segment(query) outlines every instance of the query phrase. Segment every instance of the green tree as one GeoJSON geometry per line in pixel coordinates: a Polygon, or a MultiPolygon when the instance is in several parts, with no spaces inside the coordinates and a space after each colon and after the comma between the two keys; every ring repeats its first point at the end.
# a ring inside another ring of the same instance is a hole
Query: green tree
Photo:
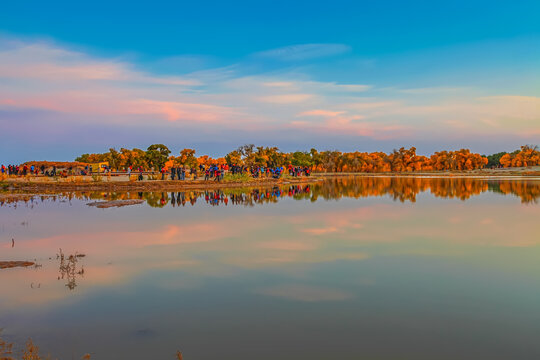
{"type": "Polygon", "coordinates": [[[90,163],[90,154],[86,153],[81,155],[76,158],[75,159],[76,162],[90,163]]]}
{"type": "Polygon", "coordinates": [[[167,160],[169,155],[171,152],[168,147],[162,144],[153,144],[147,148],[146,154],[146,158],[149,166],[155,169],[161,169],[164,165],[167,160]]]}
{"type": "Polygon", "coordinates": [[[118,169],[120,165],[121,161],[121,154],[113,148],[110,148],[108,153],[105,154],[106,160],[104,160],[109,162],[109,166],[113,169],[118,169]]]}
{"type": "Polygon", "coordinates": [[[292,154],[291,163],[292,165],[297,166],[307,166],[311,167],[313,164],[313,160],[310,153],[306,152],[297,151],[292,154]]]}

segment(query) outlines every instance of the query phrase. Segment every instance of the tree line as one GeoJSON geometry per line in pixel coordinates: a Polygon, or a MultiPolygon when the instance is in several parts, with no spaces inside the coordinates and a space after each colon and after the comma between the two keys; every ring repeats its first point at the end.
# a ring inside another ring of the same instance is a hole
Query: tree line
{"type": "Polygon", "coordinates": [[[87,163],[108,162],[112,169],[140,168],[147,169],[159,169],[180,166],[192,168],[202,165],[231,165],[273,167],[293,165],[294,166],[308,167],[318,172],[404,172],[446,170],[473,170],[488,167],[512,167],[540,165],[540,152],[537,146],[526,145],[511,153],[504,152],[486,156],[463,149],[455,151],[439,151],[429,156],[417,155],[415,147],[395,149],[391,153],[377,152],[361,152],[319,151],[315,149],[308,151],[282,152],[278,147],[267,147],[250,144],[242,146],[230,152],[223,157],[213,158],[207,155],[197,156],[194,149],[182,149],[178,155],[171,155],[171,150],[163,144],[153,144],[145,150],[121,148],[118,152],[114,147],[104,153],[84,154],[76,158],[76,162],[87,163]]]}

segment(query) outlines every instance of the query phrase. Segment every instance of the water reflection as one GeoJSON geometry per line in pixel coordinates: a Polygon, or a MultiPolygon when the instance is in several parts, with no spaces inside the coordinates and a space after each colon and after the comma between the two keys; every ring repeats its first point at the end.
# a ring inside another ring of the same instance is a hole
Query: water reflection
{"type": "Polygon", "coordinates": [[[89,351],[101,359],[171,358],[177,348],[188,358],[220,359],[226,351],[226,358],[272,360],[388,358],[413,359],[527,359],[540,357],[537,335],[540,330],[540,278],[539,206],[539,183],[532,180],[512,180],[345,177],[307,185],[207,191],[132,193],[72,193],[38,196],[0,208],[0,260],[36,260],[43,267],[0,270],[0,325],[23,341],[30,336],[46,351],[61,359],[89,351]],[[146,204],[103,210],[85,205],[92,200],[144,199],[146,204]]]}
{"type": "Polygon", "coordinates": [[[440,178],[412,177],[372,177],[353,176],[347,177],[330,178],[323,181],[305,185],[287,185],[257,188],[212,190],[206,191],[197,190],[174,192],[71,192],[52,195],[26,196],[4,199],[0,198],[0,206],[23,204],[32,207],[40,201],[70,201],[74,198],[85,200],[116,200],[143,199],[150,207],[179,206],[194,205],[199,201],[212,206],[223,206],[234,205],[251,206],[267,203],[275,203],[284,198],[291,198],[297,200],[308,200],[314,202],[319,199],[332,200],[343,198],[361,198],[383,196],[390,196],[394,201],[407,202],[416,202],[418,194],[428,192],[438,198],[456,199],[465,200],[486,192],[491,192],[503,195],[513,195],[519,197],[522,203],[537,203],[540,196],[540,181],[527,179],[503,180],[472,178],[454,178],[450,177],[440,178]]]}

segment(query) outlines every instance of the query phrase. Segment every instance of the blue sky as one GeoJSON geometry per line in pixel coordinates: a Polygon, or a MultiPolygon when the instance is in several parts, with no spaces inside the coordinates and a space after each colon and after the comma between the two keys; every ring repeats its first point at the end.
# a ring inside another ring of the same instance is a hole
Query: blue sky
{"type": "Polygon", "coordinates": [[[167,143],[175,152],[184,147],[194,147],[202,154],[218,155],[246,142],[281,146],[285,151],[311,148],[372,151],[414,145],[424,154],[444,148],[467,147],[480,152],[511,150],[525,143],[540,143],[540,1],[462,1],[444,2],[422,1],[292,1],[122,2],[25,1],[3,3],[0,15],[0,131],[6,135],[0,145],[1,163],[45,158],[67,160],[82,152],[104,151],[110,147],[145,147],[154,142],[167,143]]]}

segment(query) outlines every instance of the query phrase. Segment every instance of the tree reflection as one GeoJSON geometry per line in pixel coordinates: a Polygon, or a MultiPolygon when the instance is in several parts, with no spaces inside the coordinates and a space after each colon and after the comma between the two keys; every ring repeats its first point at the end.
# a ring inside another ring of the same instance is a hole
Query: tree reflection
{"type": "Polygon", "coordinates": [[[464,177],[424,177],[402,176],[344,176],[331,178],[305,185],[286,185],[252,188],[235,188],[212,190],[192,190],[173,192],[67,192],[48,196],[16,197],[0,199],[0,206],[22,204],[33,206],[39,202],[49,202],[66,201],[75,198],[82,200],[101,200],[105,201],[118,200],[143,199],[149,206],[160,208],[169,205],[173,207],[183,207],[196,204],[198,200],[212,206],[225,206],[232,205],[253,206],[259,204],[274,203],[286,197],[298,200],[307,200],[314,202],[320,199],[333,200],[344,198],[361,198],[387,196],[395,201],[415,203],[418,194],[428,192],[437,198],[466,200],[485,192],[490,192],[506,195],[513,195],[519,197],[522,203],[537,203],[540,196],[540,181],[525,179],[505,180],[464,177]]]}

